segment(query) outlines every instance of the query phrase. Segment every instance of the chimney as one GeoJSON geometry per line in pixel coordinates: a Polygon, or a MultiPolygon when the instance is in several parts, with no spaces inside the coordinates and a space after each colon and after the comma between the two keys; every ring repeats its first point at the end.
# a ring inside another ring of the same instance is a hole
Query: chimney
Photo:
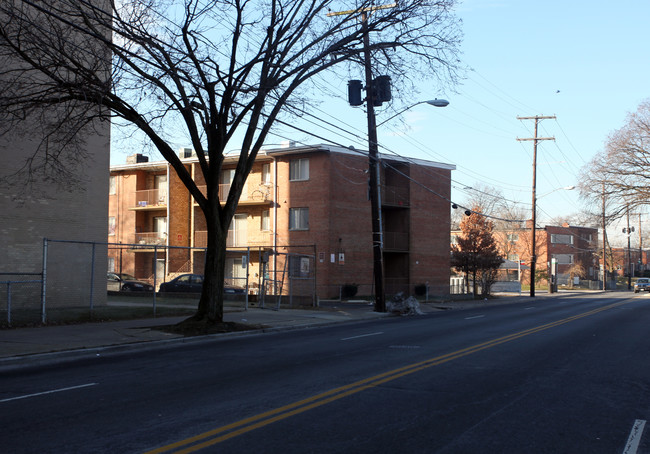
{"type": "Polygon", "coordinates": [[[149,160],[148,156],[144,156],[143,154],[138,153],[131,155],[127,156],[126,161],[127,164],[131,164],[142,163],[148,162],[149,160]]]}
{"type": "Polygon", "coordinates": [[[281,148],[291,148],[295,147],[295,141],[287,140],[281,142],[281,148]]]}

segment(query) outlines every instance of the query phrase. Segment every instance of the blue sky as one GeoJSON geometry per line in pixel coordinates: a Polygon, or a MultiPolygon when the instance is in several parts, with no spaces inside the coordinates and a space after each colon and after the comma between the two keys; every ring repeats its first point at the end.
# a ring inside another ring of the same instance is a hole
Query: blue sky
{"type": "MultiPolygon", "coordinates": [[[[539,137],[555,137],[555,141],[540,141],[538,149],[538,217],[540,221],[577,212],[581,209],[577,191],[553,190],[577,184],[580,168],[601,150],[609,133],[623,125],[627,113],[635,110],[641,101],[650,97],[650,59],[646,24],[650,16],[650,2],[644,0],[592,1],[549,0],[542,2],[514,0],[466,0],[458,5],[457,14],[463,21],[462,63],[470,68],[461,84],[452,89],[424,80],[419,94],[414,94],[413,103],[439,97],[451,101],[446,109],[419,105],[400,116],[403,121],[392,121],[379,127],[379,141],[385,149],[406,156],[454,164],[452,200],[464,203],[471,195],[471,188],[494,187],[510,200],[520,202],[525,209],[530,210],[533,142],[518,142],[517,138],[532,137],[534,122],[517,120],[517,116],[555,115],[557,120],[545,120],[540,123],[539,137]]],[[[364,109],[350,107],[346,100],[347,75],[339,80],[330,80],[325,90],[328,98],[312,113],[358,134],[358,141],[340,137],[335,130],[326,131],[306,122],[302,125],[335,142],[363,148],[365,121],[364,109]]],[[[268,140],[276,143],[285,138],[310,143],[324,142],[286,129],[268,140]]],[[[116,149],[113,154],[113,164],[122,163],[126,154],[116,149]]],[[[378,112],[378,123],[395,112],[378,112]]]]}

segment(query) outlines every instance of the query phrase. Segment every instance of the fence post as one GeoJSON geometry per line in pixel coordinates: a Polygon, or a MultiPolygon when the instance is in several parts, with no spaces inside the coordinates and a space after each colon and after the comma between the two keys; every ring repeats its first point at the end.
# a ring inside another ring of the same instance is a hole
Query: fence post
{"type": "Polygon", "coordinates": [[[44,237],[43,242],[43,253],[42,276],[41,303],[41,320],[44,325],[46,322],[46,294],[47,272],[47,265],[48,243],[48,239],[44,237]]]}
{"type": "MultiPolygon", "coordinates": [[[[154,319],[156,316],[156,296],[157,274],[158,265],[157,256],[157,244],[154,244],[154,252],[153,273],[153,277],[154,275],[153,282],[153,313],[154,319]]],[[[166,250],[166,254],[167,260],[169,255],[169,250],[166,250]]],[[[165,268],[165,274],[167,271],[165,268]]]]}
{"type": "Polygon", "coordinates": [[[94,277],[95,263],[96,249],[96,245],[93,241],[92,246],[91,268],[90,291],[90,311],[91,317],[92,319],[92,315],[94,307],[93,301],[94,291],[94,277]]]}
{"type": "Polygon", "coordinates": [[[7,322],[10,327],[11,325],[11,283],[9,280],[7,283],[7,322]]]}

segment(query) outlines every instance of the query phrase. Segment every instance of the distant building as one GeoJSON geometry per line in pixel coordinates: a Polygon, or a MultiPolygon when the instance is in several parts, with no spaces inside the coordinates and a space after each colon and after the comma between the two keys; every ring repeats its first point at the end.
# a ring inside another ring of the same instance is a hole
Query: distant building
{"type": "MultiPolygon", "coordinates": [[[[313,292],[320,298],[338,297],[344,284],[356,284],[359,296],[373,293],[373,262],[370,205],[368,194],[368,156],[351,149],[324,145],[296,146],[288,143],[285,147],[261,151],[249,176],[229,231],[226,276],[234,284],[245,284],[255,292],[270,280],[285,294],[291,289],[313,286],[313,292]]],[[[135,245],[127,248],[109,248],[109,269],[131,273],[140,278],[162,281],[182,273],[203,273],[203,249],[208,242],[204,217],[186,189],[166,162],[149,162],[136,156],[129,163],[111,167],[109,205],[109,242],[135,245]]],[[[449,294],[449,206],[451,165],[419,160],[382,157],[382,210],[386,291],[389,295],[401,291],[413,295],[415,286],[429,286],[430,294],[449,294]]],[[[226,199],[237,156],[225,158],[220,199],[226,199]]],[[[183,149],[180,156],[200,187],[201,183],[197,160],[190,150],[183,149]]]]}
{"type": "MultiPolygon", "coordinates": [[[[546,285],[552,259],[555,259],[558,266],[558,284],[568,284],[570,275],[581,268],[584,272],[583,279],[590,280],[599,280],[598,253],[598,230],[594,228],[574,226],[565,223],[561,226],[546,226],[536,228],[536,271],[542,274],[541,284],[546,285]]],[[[503,258],[509,261],[530,265],[532,254],[532,221],[528,220],[524,226],[505,230],[495,230],[494,235],[503,258]]],[[[522,274],[522,283],[530,285],[530,271],[523,269],[522,274]]],[[[453,237],[459,235],[461,231],[454,231],[451,236],[454,243],[453,237]]]]}

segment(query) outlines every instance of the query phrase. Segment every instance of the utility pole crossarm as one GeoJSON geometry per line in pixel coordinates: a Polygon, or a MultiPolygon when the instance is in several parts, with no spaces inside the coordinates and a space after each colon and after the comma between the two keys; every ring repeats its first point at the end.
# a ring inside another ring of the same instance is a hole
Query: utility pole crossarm
{"type": "Polygon", "coordinates": [[[515,140],[520,141],[531,141],[550,140],[555,140],[555,138],[553,137],[537,137],[535,138],[518,138],[515,140]]]}
{"type": "Polygon", "coordinates": [[[378,10],[385,9],[393,8],[398,6],[396,2],[392,4],[375,6],[358,9],[344,11],[336,12],[331,12],[327,13],[328,17],[345,15],[349,15],[357,13],[361,13],[378,10]]]}

